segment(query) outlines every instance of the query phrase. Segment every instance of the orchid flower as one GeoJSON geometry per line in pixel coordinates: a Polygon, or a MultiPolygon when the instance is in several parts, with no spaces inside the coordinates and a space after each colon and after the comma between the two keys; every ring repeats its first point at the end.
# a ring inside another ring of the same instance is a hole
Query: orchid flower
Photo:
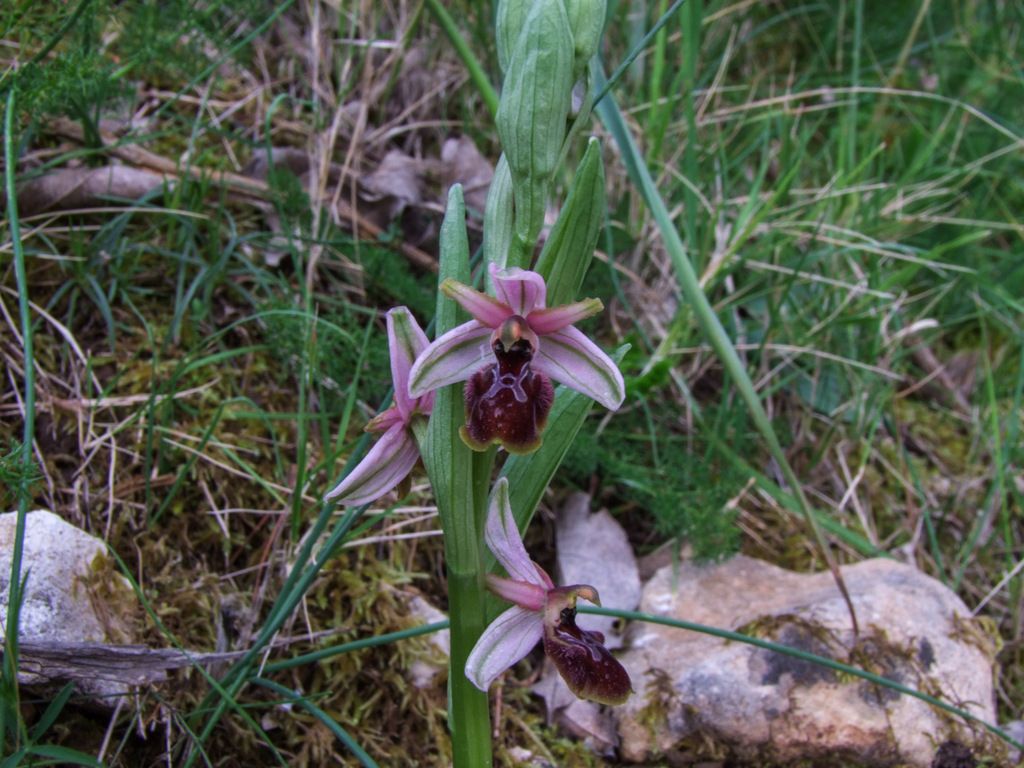
{"type": "Polygon", "coordinates": [[[383,432],[383,436],[356,467],[332,490],[325,496],[326,500],[337,498],[344,505],[357,506],[374,501],[402,482],[409,474],[419,458],[419,450],[411,429],[412,420],[420,414],[430,415],[434,400],[433,393],[426,393],[419,397],[410,397],[408,390],[409,374],[414,361],[428,346],[428,339],[407,307],[397,307],[387,311],[386,320],[394,396],[392,405],[374,417],[364,428],[369,432],[383,432]]]}
{"type": "Polygon", "coordinates": [[[539,641],[570,689],[577,697],[611,705],[623,704],[632,691],[629,675],[603,644],[604,636],[599,632],[580,629],[575,622],[577,597],[600,605],[597,590],[589,585],[557,587],[545,571],[529,558],[519,533],[510,505],[507,479],[500,477],[493,491],[485,529],[485,541],[510,578],[487,575],[488,588],[498,596],[515,604],[495,619],[484,631],[467,659],[465,672],[469,680],[484,692],[500,674],[526,656],[539,641]]]}
{"type": "Polygon", "coordinates": [[[502,270],[493,264],[489,268],[496,296],[487,295],[452,279],[444,280],[440,289],[474,317],[435,340],[415,362],[409,376],[411,396],[416,397],[448,384],[468,380],[465,391],[467,422],[461,436],[474,450],[483,450],[493,443],[500,443],[510,452],[527,453],[540,446],[541,435],[553,398],[552,380],[560,382],[615,411],[626,396],[623,378],[615,363],[572,324],[598,313],[604,308],[599,299],[587,299],[558,307],[546,308],[546,284],[540,273],[516,268],[502,270]]]}

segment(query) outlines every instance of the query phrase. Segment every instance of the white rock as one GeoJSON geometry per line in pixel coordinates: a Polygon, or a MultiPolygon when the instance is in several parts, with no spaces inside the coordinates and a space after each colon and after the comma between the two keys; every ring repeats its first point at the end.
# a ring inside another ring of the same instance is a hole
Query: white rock
{"type": "MultiPolygon", "coordinates": [[[[80,530],[49,511],[37,510],[26,514],[21,573],[27,580],[19,617],[19,637],[22,642],[35,641],[53,643],[122,643],[130,641],[130,614],[138,604],[128,581],[119,574],[102,540],[80,530]]],[[[17,513],[0,514],[0,622],[7,622],[11,565],[16,529],[17,513]]]]}
{"type": "MultiPolygon", "coordinates": [[[[1018,743],[1024,743],[1024,720],[1015,720],[1001,725],[1002,730],[1018,743]]],[[[1018,749],[1010,749],[1008,753],[1008,759],[1010,763],[1016,765],[1024,762],[1024,756],[1018,749]]]]}
{"type": "MultiPolygon", "coordinates": [[[[652,624],[634,623],[629,631],[629,650],[619,658],[630,673],[636,694],[616,711],[623,758],[642,762],[654,751],[683,750],[697,759],[705,754],[774,762],[842,758],[864,765],[929,766],[938,745],[950,738],[977,745],[978,732],[921,701],[806,662],[740,643],[652,624]]],[[[993,643],[953,591],[909,566],[881,558],[841,568],[862,629],[855,646],[846,605],[829,573],[799,574],[742,555],[716,566],[683,565],[675,575],[671,566],[661,569],[645,587],[640,610],[754,635],[829,657],[874,672],[952,702],[991,723],[995,718],[992,678],[993,643]]]]}
{"type": "MultiPolygon", "coordinates": [[[[446,629],[433,633],[429,637],[430,643],[438,653],[434,659],[416,659],[411,663],[409,671],[413,685],[420,690],[433,686],[436,678],[447,670],[447,663],[450,653],[450,631],[446,629]]],[[[447,615],[431,604],[419,594],[408,595],[408,606],[410,615],[419,619],[424,624],[439,622],[447,619],[447,615]]]]}

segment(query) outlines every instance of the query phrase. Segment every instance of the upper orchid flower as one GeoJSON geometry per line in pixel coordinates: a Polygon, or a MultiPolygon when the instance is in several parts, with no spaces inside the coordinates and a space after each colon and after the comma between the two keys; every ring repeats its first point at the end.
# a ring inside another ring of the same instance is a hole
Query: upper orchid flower
{"type": "Polygon", "coordinates": [[[507,479],[501,478],[494,488],[485,529],[485,541],[510,578],[487,575],[488,588],[500,597],[516,604],[495,619],[484,631],[468,658],[465,671],[468,679],[484,692],[500,674],[526,656],[539,641],[543,640],[544,649],[573,693],[581,698],[612,705],[622,704],[632,691],[628,673],[603,645],[604,637],[600,632],[582,630],[575,624],[577,597],[599,604],[598,592],[590,585],[556,587],[546,572],[529,558],[522,541],[509,502],[507,479]]]}
{"type": "Polygon", "coordinates": [[[470,313],[474,318],[436,339],[415,362],[409,377],[411,396],[416,397],[443,386],[468,379],[466,390],[467,423],[462,436],[470,446],[480,451],[496,441],[512,452],[524,453],[536,449],[553,398],[552,379],[586,395],[613,410],[621,405],[625,392],[623,378],[615,363],[572,324],[598,313],[604,307],[598,299],[587,299],[555,308],[545,308],[546,290],[544,279],[536,272],[514,268],[502,270],[492,264],[489,268],[496,296],[487,295],[449,278],[442,283],[441,290],[470,313]]]}
{"type": "Polygon", "coordinates": [[[386,319],[392,378],[394,393],[392,406],[375,416],[365,427],[365,431],[385,433],[363,459],[324,499],[338,498],[341,503],[351,506],[366,504],[381,497],[407,477],[419,457],[419,450],[409,425],[417,414],[430,415],[434,400],[433,392],[412,398],[408,391],[409,374],[414,361],[428,346],[428,339],[406,306],[389,310],[386,319]]]}

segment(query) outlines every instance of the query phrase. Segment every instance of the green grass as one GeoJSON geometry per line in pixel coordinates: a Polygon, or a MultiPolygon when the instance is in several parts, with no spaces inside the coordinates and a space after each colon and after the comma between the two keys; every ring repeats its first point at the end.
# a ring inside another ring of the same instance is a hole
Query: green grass
{"type": "MultiPolygon", "coordinates": [[[[203,173],[131,204],[99,199],[97,212],[5,213],[0,249],[1,347],[8,358],[0,420],[4,509],[45,507],[108,538],[149,607],[135,617],[140,641],[206,651],[217,647],[218,622],[230,648],[266,647],[275,631],[297,639],[260,673],[255,656],[207,679],[198,669],[117,716],[104,752],[101,742],[109,723],[59,696],[20,698],[8,684],[1,701],[7,746],[76,749],[112,766],[157,761],[168,742],[176,763],[317,764],[336,752],[354,765],[345,736],[382,765],[445,759],[444,685],[415,690],[401,671],[411,660],[436,656],[425,639],[350,651],[319,664],[283,667],[283,659],[410,628],[407,596],[417,591],[441,603],[439,537],[344,545],[410,519],[395,532],[427,534],[437,521],[417,518],[422,489],[386,515],[339,515],[318,500],[367,444],[359,429],[389,393],[380,310],[404,302],[425,325],[433,315],[433,275],[410,263],[399,247],[410,241],[433,253],[443,196],[435,167],[426,172],[425,203],[384,224],[385,241],[352,236],[350,220],[314,200],[352,202],[352,189],[328,178],[318,199],[294,172],[278,167],[255,198],[217,179],[272,146],[309,149],[355,177],[371,171],[390,148],[435,159],[446,136],[467,133],[492,160],[498,152],[483,81],[498,82],[489,11],[463,2],[449,7],[455,31],[482,66],[468,75],[426,9],[232,1],[165,4],[95,0],[58,7],[19,1],[0,11],[0,91],[16,93],[6,140],[22,161],[8,174],[19,183],[71,165],[100,168],[111,160],[103,135],[203,173]],[[81,126],[82,142],[67,141],[52,130],[60,116],[81,126]],[[40,406],[34,428],[14,405],[32,394],[40,406]],[[23,375],[25,347],[17,338],[34,342],[35,382],[23,375]],[[281,686],[304,692],[303,708],[284,710],[281,686]],[[310,529],[331,538],[331,552],[314,550],[310,529]],[[14,310],[21,282],[28,287],[25,319],[14,310]],[[302,640],[305,630],[341,632],[319,640],[302,640]],[[161,737],[135,736],[154,724],[161,737]]],[[[973,0],[756,4],[687,0],[640,51],[632,50],[672,4],[614,3],[602,58],[609,73],[638,53],[611,90],[710,302],[839,561],[897,552],[954,589],[1001,632],[1000,720],[1024,718],[1022,606],[1021,539],[1024,247],[1024,49],[1019,4],[973,0]]],[[[584,292],[602,298],[609,310],[587,328],[610,350],[627,341],[628,408],[610,420],[593,413],[554,487],[583,486],[629,525],[640,552],[679,539],[710,559],[740,549],[794,568],[824,565],[796,517],[802,509],[679,287],[679,273],[606,128],[592,121],[604,147],[610,212],[584,292]]],[[[529,728],[564,765],[585,759],[541,725],[540,706],[512,690],[505,705],[517,711],[501,755],[529,728]]]]}

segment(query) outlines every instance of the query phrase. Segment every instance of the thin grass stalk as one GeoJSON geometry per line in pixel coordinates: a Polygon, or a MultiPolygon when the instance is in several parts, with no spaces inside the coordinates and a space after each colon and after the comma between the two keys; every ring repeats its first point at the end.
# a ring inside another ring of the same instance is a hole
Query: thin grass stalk
{"type": "MultiPolygon", "coordinates": [[[[800,482],[788,461],[744,366],[710,303],[704,293],[674,223],[613,98],[609,94],[597,104],[597,111],[618,145],[630,177],[641,193],[658,227],[676,273],[677,281],[701,328],[736,387],[771,454],[778,464],[812,531],[821,554],[828,566],[847,605],[855,635],[859,630],[854,607],[845,584],[800,482]]],[[[591,68],[592,80],[600,92],[606,92],[606,81],[602,67],[594,61],[591,68]]]]}
{"type": "Polygon", "coordinates": [[[306,710],[329,729],[345,746],[365,768],[379,768],[378,764],[339,723],[328,715],[325,711],[318,707],[306,698],[278,683],[257,676],[251,682],[288,698],[286,703],[293,703],[306,710]]]}
{"type": "Polygon", "coordinates": [[[390,633],[370,637],[330,647],[277,662],[270,663],[264,666],[264,673],[272,673],[316,662],[342,654],[399,641],[447,629],[451,626],[449,620],[444,620],[390,633]]]}
{"type": "Polygon", "coordinates": [[[493,118],[497,112],[499,100],[497,92],[492,85],[479,61],[469,47],[451,16],[439,0],[426,0],[426,5],[453,46],[493,118]]]}
{"type": "Polygon", "coordinates": [[[21,469],[18,482],[18,505],[14,540],[12,552],[4,646],[2,693],[4,698],[0,703],[0,747],[7,741],[8,705],[15,720],[16,737],[12,740],[14,749],[26,738],[25,726],[20,714],[19,688],[17,679],[18,661],[18,628],[23,586],[21,574],[26,519],[30,498],[28,483],[28,469],[31,465],[34,439],[35,388],[34,348],[29,308],[29,291],[22,245],[15,184],[16,155],[14,143],[14,120],[17,91],[13,88],[7,94],[4,127],[5,191],[8,203],[8,216],[19,301],[19,318],[21,327],[24,361],[24,389],[23,400],[24,418],[21,451],[21,469]]]}
{"type": "Polygon", "coordinates": [[[595,100],[595,104],[600,102],[646,48],[675,13],[687,0],[675,0],[671,7],[665,12],[622,61],[609,78],[602,78],[595,100]]]}
{"type": "MultiPolygon", "coordinates": [[[[198,710],[204,711],[214,693],[219,697],[197,738],[199,744],[204,744],[229,706],[232,700],[249,680],[253,666],[260,655],[286,620],[328,560],[332,556],[355,521],[365,510],[367,506],[350,509],[338,522],[311,565],[305,567],[312,554],[312,550],[331,518],[334,508],[334,504],[325,504],[297,557],[291,572],[250,650],[224,676],[221,688],[208,695],[198,710]]],[[[197,752],[191,751],[184,764],[185,768],[194,764],[197,752]]]]}
{"type": "MultiPolygon", "coordinates": [[[[807,651],[733,631],[692,622],[635,611],[580,605],[579,613],[609,616],[626,620],[653,623],[743,643],[802,660],[860,678],[881,686],[918,699],[968,721],[977,723],[1016,749],[1024,749],[1023,745],[1001,729],[988,723],[967,711],[893,680],[807,651]]],[[[266,666],[266,672],[277,671],[319,661],[328,657],[447,629],[449,621],[441,621],[381,636],[366,638],[266,666]]]]}
{"type": "MultiPolygon", "coordinates": [[[[698,174],[697,157],[697,132],[695,94],[697,85],[698,55],[700,51],[703,11],[702,0],[690,0],[683,16],[683,37],[685,49],[683,63],[681,69],[684,115],[686,122],[688,139],[685,143],[683,155],[683,168],[687,179],[695,180],[698,174]]],[[[697,196],[692,184],[685,184],[683,188],[686,242],[693,244],[699,242],[697,216],[699,208],[697,196]]],[[[694,272],[702,272],[704,264],[699,263],[694,272]]]]}
{"type": "MultiPolygon", "coordinates": [[[[308,397],[308,390],[312,384],[312,368],[311,363],[314,352],[315,323],[313,316],[311,292],[306,282],[303,281],[304,320],[303,325],[303,347],[304,353],[301,357],[298,374],[298,401],[296,425],[296,476],[291,507],[290,535],[292,542],[298,539],[302,521],[303,491],[307,482],[307,459],[308,425],[306,417],[308,397]]],[[[301,274],[305,271],[302,258],[300,253],[297,272],[301,274]]]]}

